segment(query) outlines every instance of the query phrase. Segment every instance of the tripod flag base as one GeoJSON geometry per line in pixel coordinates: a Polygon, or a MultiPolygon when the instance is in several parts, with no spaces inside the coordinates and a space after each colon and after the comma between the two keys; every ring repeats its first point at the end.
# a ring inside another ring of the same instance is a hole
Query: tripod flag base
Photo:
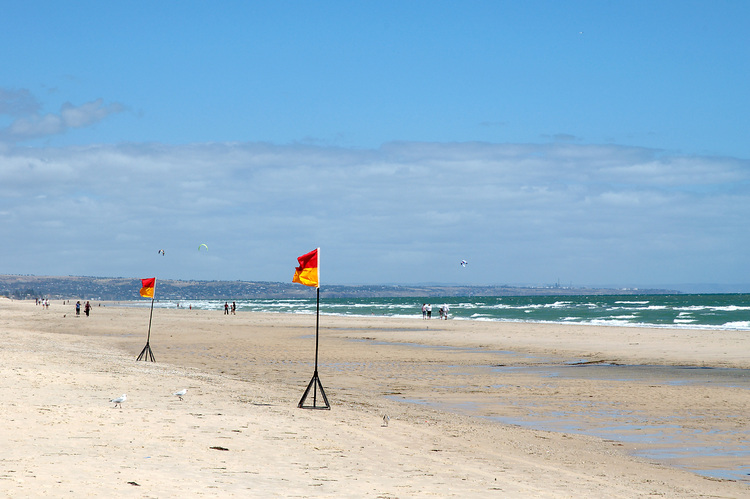
{"type": "Polygon", "coordinates": [[[326,396],[322,385],[318,376],[318,372],[316,370],[301,399],[298,404],[298,408],[311,409],[321,409],[330,410],[330,405],[326,396]],[[304,405],[305,401],[310,393],[311,389],[313,393],[313,400],[312,405],[304,405]],[[317,406],[317,392],[319,391],[325,405],[317,406]]]}
{"type": "Polygon", "coordinates": [[[142,361],[140,360],[155,362],[155,359],[150,346],[149,342],[147,342],[145,346],[137,358],[137,361],[142,361]]]}

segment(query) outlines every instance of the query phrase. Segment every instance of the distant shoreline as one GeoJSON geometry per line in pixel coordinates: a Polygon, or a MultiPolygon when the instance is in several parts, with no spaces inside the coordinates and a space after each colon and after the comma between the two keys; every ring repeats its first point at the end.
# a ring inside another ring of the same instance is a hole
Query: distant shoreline
{"type": "MultiPolygon", "coordinates": [[[[559,296],[684,294],[676,290],[662,289],[560,287],[484,286],[429,285],[328,285],[320,288],[328,298],[419,297],[498,296],[559,296]]],[[[48,298],[53,299],[83,299],[103,301],[126,301],[139,299],[140,279],[77,276],[0,275],[0,295],[20,299],[48,298]]],[[[238,299],[263,299],[309,297],[315,292],[311,288],[292,283],[239,281],[188,281],[164,279],[157,281],[160,299],[169,300],[224,299],[229,296],[238,299]]]]}

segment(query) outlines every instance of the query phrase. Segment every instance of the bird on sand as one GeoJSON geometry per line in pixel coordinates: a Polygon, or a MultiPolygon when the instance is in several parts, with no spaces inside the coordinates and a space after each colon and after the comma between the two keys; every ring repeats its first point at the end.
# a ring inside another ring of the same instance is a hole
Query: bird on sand
{"type": "Polygon", "coordinates": [[[110,402],[116,403],[115,404],[114,408],[115,408],[119,405],[121,409],[122,407],[122,403],[127,400],[126,394],[124,394],[119,397],[110,400],[110,402]]]}
{"type": "Polygon", "coordinates": [[[383,417],[383,422],[381,426],[383,427],[387,427],[389,424],[390,418],[388,414],[385,414],[383,417]]]}
{"type": "Polygon", "coordinates": [[[181,402],[183,400],[183,396],[187,393],[187,389],[183,389],[179,391],[174,393],[173,395],[178,397],[181,402]]]}

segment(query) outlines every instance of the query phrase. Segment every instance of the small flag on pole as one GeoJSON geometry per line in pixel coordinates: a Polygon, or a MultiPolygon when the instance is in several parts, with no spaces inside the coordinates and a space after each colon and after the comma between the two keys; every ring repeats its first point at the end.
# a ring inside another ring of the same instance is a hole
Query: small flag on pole
{"type": "Polygon", "coordinates": [[[318,270],[319,266],[319,248],[316,249],[308,253],[297,258],[299,263],[293,278],[293,282],[313,287],[319,287],[319,274],[318,270]]]}
{"type": "Polygon", "coordinates": [[[142,283],[142,287],[140,291],[140,296],[148,298],[154,298],[155,284],[156,278],[149,278],[145,279],[141,279],[142,283]]]}

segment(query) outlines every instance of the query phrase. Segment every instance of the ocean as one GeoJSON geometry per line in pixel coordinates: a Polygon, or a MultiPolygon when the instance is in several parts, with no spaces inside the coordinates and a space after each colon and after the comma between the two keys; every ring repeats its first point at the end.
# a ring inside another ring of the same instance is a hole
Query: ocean
{"type": "MultiPolygon", "coordinates": [[[[422,303],[432,304],[432,319],[439,319],[439,307],[448,305],[450,320],[464,320],[555,323],[647,327],[658,327],[704,329],[750,330],[750,294],[706,294],[570,296],[474,297],[428,298],[325,298],[325,292],[321,290],[320,315],[410,317],[421,318],[422,303]]],[[[277,299],[227,300],[230,305],[235,301],[238,311],[315,314],[316,298],[306,299],[277,299]]],[[[190,307],[207,310],[223,310],[225,300],[157,301],[154,307],[190,307]]]]}

